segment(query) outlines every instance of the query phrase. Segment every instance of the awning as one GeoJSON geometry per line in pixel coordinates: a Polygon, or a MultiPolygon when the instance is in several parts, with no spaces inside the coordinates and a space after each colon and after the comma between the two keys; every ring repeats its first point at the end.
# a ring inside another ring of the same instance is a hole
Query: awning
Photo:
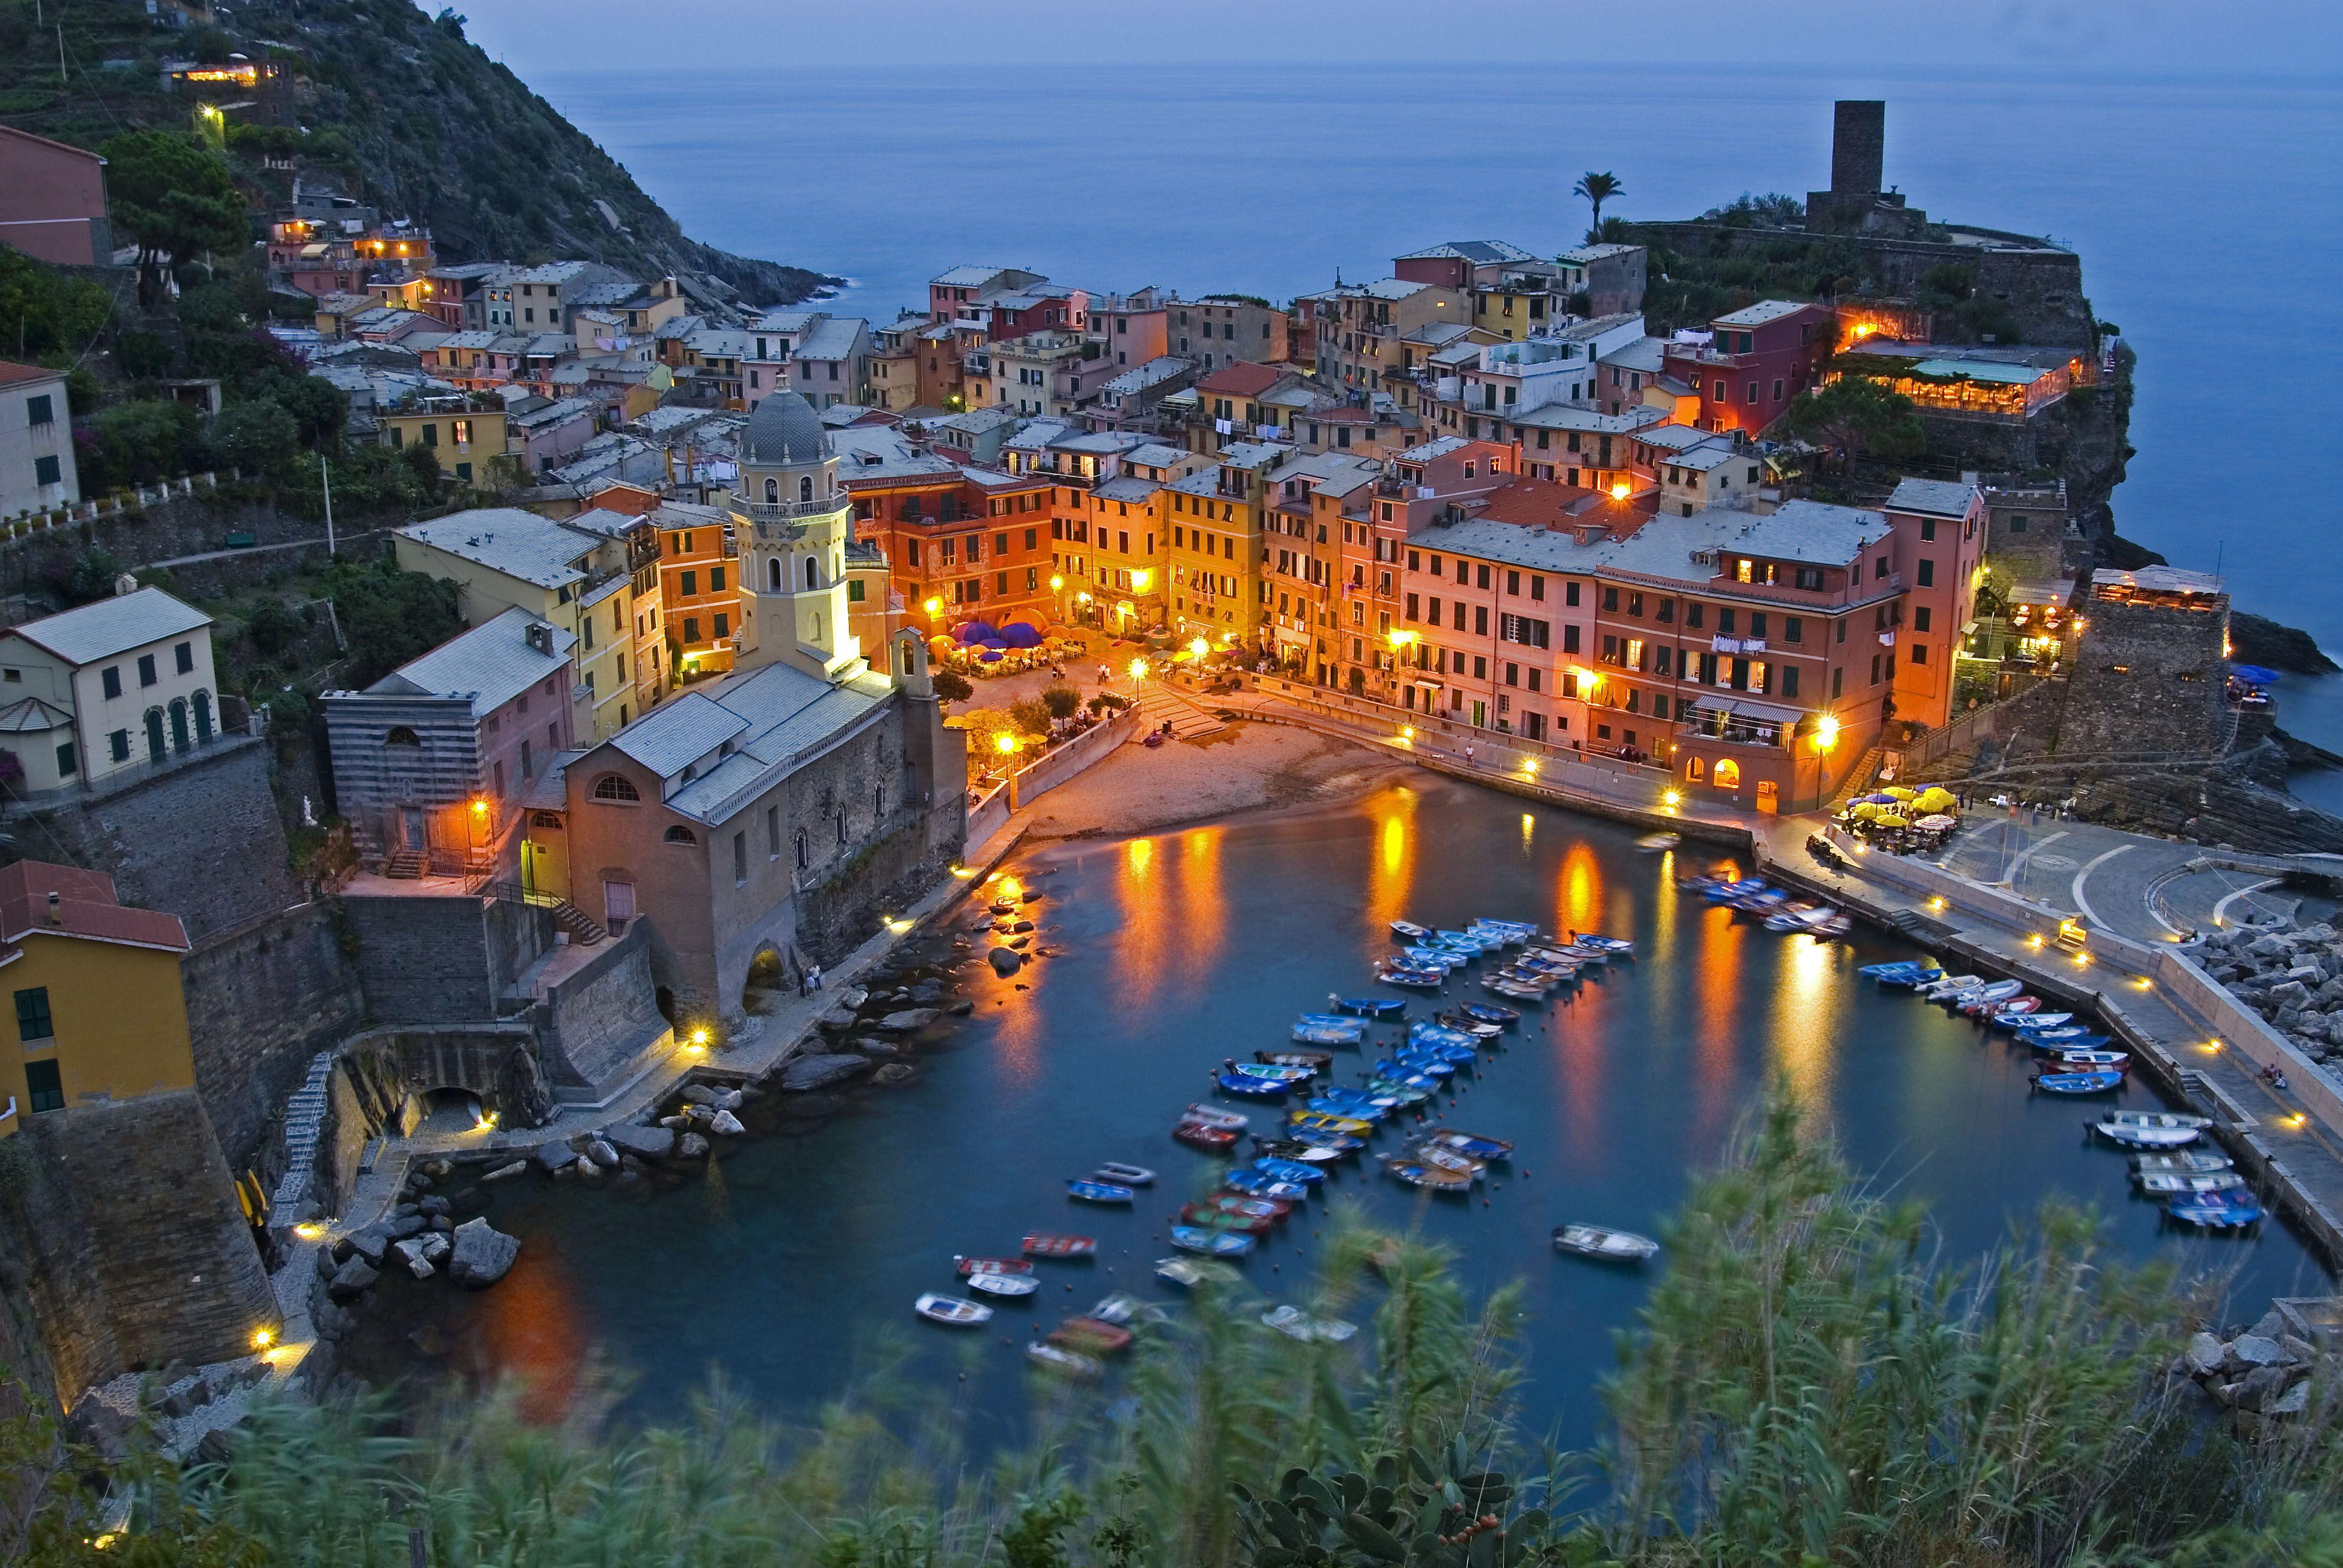
{"type": "Polygon", "coordinates": [[[1441,679],[1426,676],[1418,676],[1412,680],[1413,685],[1418,688],[1435,690],[1442,689],[1444,684],[1441,679]]]}
{"type": "Polygon", "coordinates": [[[1788,728],[1805,717],[1805,710],[1755,700],[1745,697],[1736,696],[1730,698],[1702,698],[1695,700],[1695,713],[1704,711],[1728,717],[1735,717],[1788,728]]]}
{"type": "Polygon", "coordinates": [[[1311,644],[1311,635],[1305,631],[1296,631],[1282,627],[1274,628],[1274,634],[1278,643],[1306,647],[1311,644]]]}

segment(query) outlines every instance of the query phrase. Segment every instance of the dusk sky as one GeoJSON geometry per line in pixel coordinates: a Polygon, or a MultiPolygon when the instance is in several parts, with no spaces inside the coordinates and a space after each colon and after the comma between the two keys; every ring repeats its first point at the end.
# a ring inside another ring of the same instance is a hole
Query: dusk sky
{"type": "Polygon", "coordinates": [[[1074,0],[860,0],[834,6],[793,0],[569,0],[554,14],[540,0],[466,0],[469,36],[518,71],[702,65],[729,75],[741,69],[1032,62],[1040,68],[1078,72],[1087,64],[1274,65],[1282,61],[1544,60],[1634,71],[1659,65],[1706,69],[1803,62],[1827,67],[1981,67],[2331,75],[2343,69],[2343,8],[2327,0],[2252,0],[2251,5],[2158,0],[1921,0],[1888,6],[1866,0],[1749,5],[1746,0],[1688,0],[1624,21],[1585,0],[1482,0],[1466,11],[1413,0],[1168,0],[1146,5],[1074,0]]]}

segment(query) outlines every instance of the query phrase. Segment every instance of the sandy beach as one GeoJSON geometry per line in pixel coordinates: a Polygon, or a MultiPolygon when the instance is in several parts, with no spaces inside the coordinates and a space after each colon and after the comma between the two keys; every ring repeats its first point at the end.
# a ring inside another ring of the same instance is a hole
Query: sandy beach
{"type": "Polygon", "coordinates": [[[1028,841],[1117,836],[1170,829],[1246,810],[1299,806],[1353,796],[1409,768],[1407,763],[1369,747],[1282,725],[1238,720],[1218,734],[1197,740],[1176,740],[1154,749],[1129,742],[1078,777],[1034,802],[1028,841]]]}

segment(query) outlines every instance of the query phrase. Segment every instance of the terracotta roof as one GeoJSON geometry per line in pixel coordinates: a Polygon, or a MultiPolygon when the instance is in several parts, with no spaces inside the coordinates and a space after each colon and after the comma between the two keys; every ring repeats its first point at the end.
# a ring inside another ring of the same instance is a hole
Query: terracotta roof
{"type": "Polygon", "coordinates": [[[1531,477],[1522,477],[1489,495],[1484,508],[1476,515],[1490,520],[1530,526],[1564,526],[1589,504],[1608,501],[1607,495],[1584,487],[1531,477]]]}
{"type": "Polygon", "coordinates": [[[1207,392],[1253,395],[1266,391],[1290,372],[1290,367],[1239,361],[1213,372],[1198,383],[1199,389],[1207,392]]]}
{"type": "Polygon", "coordinates": [[[15,943],[30,934],[49,933],[185,952],[191,945],[178,916],[118,904],[111,879],[99,872],[23,859],[0,869],[0,939],[15,943]],[[53,909],[48,900],[53,892],[58,900],[53,909]]]}
{"type": "Polygon", "coordinates": [[[63,372],[15,362],[0,360],[0,386],[49,379],[62,379],[63,372]]]}

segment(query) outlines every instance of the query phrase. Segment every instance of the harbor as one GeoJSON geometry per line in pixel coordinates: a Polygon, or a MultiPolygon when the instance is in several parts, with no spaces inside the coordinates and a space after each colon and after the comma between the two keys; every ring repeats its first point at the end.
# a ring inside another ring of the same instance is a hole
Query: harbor
{"type": "Polygon", "coordinates": [[[469,1296],[387,1280],[343,1346],[346,1363],[371,1377],[515,1374],[553,1412],[614,1379],[627,1405],[648,1417],[679,1412],[720,1353],[733,1387],[781,1412],[807,1412],[882,1363],[950,1396],[983,1445],[1016,1440],[1031,1395],[1027,1349],[1121,1296],[1135,1309],[1178,1310],[1180,1289],[1156,1277],[1174,1241],[1234,1167],[1263,1157],[1250,1140],[1310,1102],[1225,1093],[1217,1079],[1267,1056],[1324,1052],[1326,1086],[1361,1092],[1410,1027],[1493,1004],[1523,1014],[1447,1081],[1420,1122],[1403,1111],[1295,1198],[1289,1216],[1253,1240],[1233,1269],[1268,1312],[1288,1308],[1315,1322],[1362,1322],[1373,1304],[1318,1302],[1308,1287],[1337,1209],[1447,1243],[1473,1292],[1522,1281],[1534,1424],[1588,1437],[1612,1331],[1630,1324],[1654,1273],[1555,1251],[1556,1229],[1584,1224],[1659,1239],[1693,1168],[1715,1163],[1771,1079],[1783,1080],[1880,1185],[1926,1203],[1949,1256],[1981,1256],[2049,1196],[2097,1207],[2116,1251],[2227,1275],[2237,1319],[2333,1288],[2305,1241],[2283,1220],[2233,1236],[2180,1231],[2135,1189],[2124,1151],[2086,1141],[2088,1111],[2180,1111],[2138,1069],[2104,1102],[2028,1091],[2035,1055],[1958,1014],[1881,988],[1859,970],[1936,953],[1864,920],[1835,939],[1781,930],[1676,886],[1680,876],[1778,877],[1685,834],[1674,849],[1637,849],[1640,829],[1416,772],[1356,800],[1166,833],[1044,845],[1003,863],[1040,956],[1006,978],[981,962],[1001,884],[990,884],[910,945],[973,1010],[904,1044],[911,1082],[837,1092],[817,1119],[763,1096],[704,1181],[628,1196],[533,1180],[498,1189],[492,1221],[523,1241],[515,1268],[498,1290],[469,1296]],[[1433,991],[1376,983],[1377,967],[1423,943],[1395,935],[1392,921],[1465,933],[1482,918],[1633,943],[1541,1001],[1489,991],[1483,955],[1433,991]],[[1407,1184],[1383,1164],[1431,1126],[1513,1146],[1463,1192],[1407,1184]],[[1373,996],[1401,1004],[1406,1020],[1368,1020],[1360,1047],[1294,1040],[1298,1021],[1373,996]],[[1175,1139],[1191,1106],[1248,1120],[1242,1161],[1175,1139]],[[957,1261],[1031,1261],[1031,1301],[971,1291],[957,1261]],[[1068,1189],[1116,1165],[1153,1174],[1128,1202],[1093,1202],[1068,1189]],[[920,1322],[913,1304],[929,1295],[981,1302],[996,1314],[980,1326],[920,1322]],[[1028,1235],[1090,1238],[1089,1259],[1024,1258],[1028,1235]]]}

